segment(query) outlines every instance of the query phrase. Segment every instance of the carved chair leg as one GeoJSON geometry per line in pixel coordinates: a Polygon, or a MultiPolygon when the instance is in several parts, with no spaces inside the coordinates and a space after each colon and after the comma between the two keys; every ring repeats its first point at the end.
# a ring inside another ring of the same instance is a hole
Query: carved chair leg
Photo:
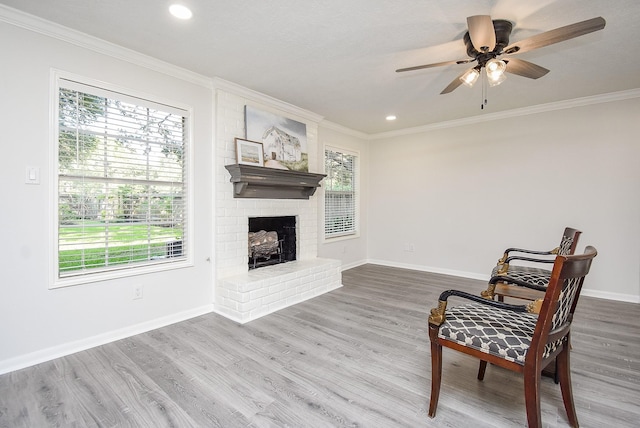
{"type": "Polygon", "coordinates": [[[432,418],[436,416],[435,415],[438,403],[441,384],[442,368],[442,346],[432,340],[431,343],[432,375],[430,403],[428,416],[432,418]]]}
{"type": "Polygon", "coordinates": [[[530,428],[542,428],[541,419],[540,396],[540,380],[541,374],[539,370],[535,369],[524,373],[524,379],[525,397],[528,426],[530,428]]]}
{"type": "Polygon", "coordinates": [[[579,425],[573,399],[570,368],[570,344],[568,342],[564,344],[563,349],[556,358],[556,374],[559,379],[563,400],[569,423],[573,427],[578,427],[579,425]]]}
{"type": "Polygon", "coordinates": [[[485,378],[484,377],[486,370],[487,365],[487,361],[481,360],[479,365],[478,376],[477,374],[477,379],[481,381],[485,378]]]}
{"type": "Polygon", "coordinates": [[[489,283],[487,289],[481,292],[481,296],[487,299],[492,300],[494,299],[496,284],[494,283],[489,283]]]}

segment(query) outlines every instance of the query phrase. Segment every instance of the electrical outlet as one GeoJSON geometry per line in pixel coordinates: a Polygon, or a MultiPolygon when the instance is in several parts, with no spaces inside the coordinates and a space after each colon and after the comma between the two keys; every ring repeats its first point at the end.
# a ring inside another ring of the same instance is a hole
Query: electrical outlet
{"type": "Polygon", "coordinates": [[[141,285],[136,285],[134,288],[133,300],[142,299],[143,297],[143,286],[141,285]]]}

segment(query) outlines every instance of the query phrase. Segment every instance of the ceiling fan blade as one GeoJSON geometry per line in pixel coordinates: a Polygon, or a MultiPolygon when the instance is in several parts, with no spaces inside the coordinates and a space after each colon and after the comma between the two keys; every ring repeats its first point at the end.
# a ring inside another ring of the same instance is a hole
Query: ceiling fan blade
{"type": "Polygon", "coordinates": [[[477,15],[475,16],[471,16],[467,18],[468,30],[471,41],[475,49],[479,52],[491,52],[495,48],[496,38],[494,26],[491,17],[488,15],[477,15]]]}
{"type": "Polygon", "coordinates": [[[412,71],[422,69],[435,67],[442,66],[457,64],[463,64],[474,61],[476,59],[463,59],[465,60],[452,61],[448,61],[430,64],[416,66],[398,69],[397,68],[396,72],[401,72],[412,71]]]}
{"type": "Polygon", "coordinates": [[[524,60],[512,58],[506,58],[503,60],[507,63],[506,72],[522,76],[533,79],[537,79],[547,74],[550,70],[530,62],[524,60]]]}
{"type": "Polygon", "coordinates": [[[469,70],[464,70],[466,71],[462,73],[453,80],[440,94],[446,94],[451,92],[461,85],[462,85],[462,81],[459,79],[469,70]]]}
{"type": "Polygon", "coordinates": [[[579,22],[542,33],[512,44],[508,46],[504,49],[504,53],[521,53],[553,44],[574,38],[603,29],[607,22],[601,17],[597,17],[588,20],[579,22]]]}

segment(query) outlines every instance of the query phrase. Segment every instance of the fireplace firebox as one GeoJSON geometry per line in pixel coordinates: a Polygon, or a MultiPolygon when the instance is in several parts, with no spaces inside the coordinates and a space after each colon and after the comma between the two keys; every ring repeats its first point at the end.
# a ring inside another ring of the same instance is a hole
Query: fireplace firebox
{"type": "Polygon", "coordinates": [[[296,260],[296,216],[280,216],[278,217],[253,217],[249,219],[248,258],[249,269],[253,269],[257,268],[296,260]]]}

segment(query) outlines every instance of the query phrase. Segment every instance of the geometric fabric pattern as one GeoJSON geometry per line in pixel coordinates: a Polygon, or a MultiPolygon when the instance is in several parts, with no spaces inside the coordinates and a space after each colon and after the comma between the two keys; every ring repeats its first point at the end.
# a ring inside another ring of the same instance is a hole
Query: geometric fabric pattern
{"type": "Polygon", "coordinates": [[[537,315],[528,313],[516,312],[494,308],[488,305],[476,303],[470,303],[446,309],[445,321],[440,327],[438,335],[442,339],[454,341],[462,345],[523,365],[527,351],[529,348],[537,320],[537,315]]]}
{"type": "MultiPolygon", "coordinates": [[[[544,287],[548,286],[550,280],[551,274],[550,270],[543,269],[526,266],[510,266],[506,274],[498,275],[502,278],[504,278],[504,282],[508,282],[509,278],[544,287]]],[[[496,276],[500,266],[496,266],[492,271],[491,277],[496,276]]]]}
{"type": "MultiPolygon", "coordinates": [[[[473,348],[486,353],[523,365],[525,360],[538,319],[537,314],[516,312],[505,309],[495,308],[485,304],[475,303],[471,303],[448,308],[445,312],[445,322],[440,326],[438,334],[439,338],[456,342],[461,345],[473,348]]],[[[573,278],[565,281],[559,297],[558,305],[552,319],[550,331],[552,332],[566,323],[570,314],[570,310],[578,290],[581,278],[573,278]]],[[[546,345],[543,354],[543,358],[554,352],[562,343],[564,338],[546,345]]]]}
{"type": "MultiPolygon", "coordinates": [[[[509,265],[507,272],[499,276],[504,277],[504,282],[509,282],[509,279],[512,279],[543,287],[547,287],[550,279],[551,274],[550,270],[536,268],[525,266],[517,266],[509,265]]],[[[563,236],[560,244],[558,248],[558,255],[569,255],[574,241],[574,236],[563,236]]],[[[498,270],[503,266],[499,265],[492,269],[491,277],[498,276],[498,270]]]]}
{"type": "Polygon", "coordinates": [[[566,323],[570,314],[570,310],[578,290],[580,278],[571,278],[573,279],[566,280],[559,297],[559,303],[552,319],[551,331],[561,326],[566,323]]]}
{"type": "Polygon", "coordinates": [[[561,243],[559,246],[558,255],[569,255],[572,244],[573,244],[574,238],[572,237],[563,236],[561,243]]]}
{"type": "MultiPolygon", "coordinates": [[[[550,331],[553,332],[555,329],[560,327],[567,322],[570,314],[570,310],[578,290],[578,286],[581,278],[571,278],[573,279],[566,280],[559,297],[559,302],[553,317],[550,331]]],[[[561,340],[547,344],[545,348],[544,355],[546,355],[552,352],[561,344],[562,340],[561,340]]]]}

